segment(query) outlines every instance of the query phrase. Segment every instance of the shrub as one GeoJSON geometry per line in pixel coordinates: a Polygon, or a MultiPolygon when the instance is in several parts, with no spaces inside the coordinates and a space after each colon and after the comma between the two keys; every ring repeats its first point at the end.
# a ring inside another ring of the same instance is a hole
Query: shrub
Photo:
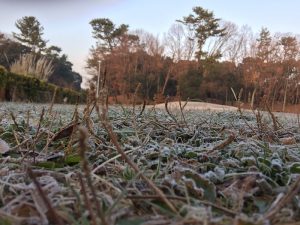
{"type": "Polygon", "coordinates": [[[86,94],[84,91],[78,92],[65,88],[61,88],[54,85],[46,82],[34,77],[25,76],[3,71],[0,70],[0,100],[11,101],[19,101],[42,102],[51,102],[54,93],[56,88],[56,96],[55,103],[63,103],[65,98],[67,98],[69,103],[84,102],[86,98],[86,94]]]}
{"type": "Polygon", "coordinates": [[[0,73],[6,73],[7,71],[5,67],[1,65],[0,66],[0,73]]]}

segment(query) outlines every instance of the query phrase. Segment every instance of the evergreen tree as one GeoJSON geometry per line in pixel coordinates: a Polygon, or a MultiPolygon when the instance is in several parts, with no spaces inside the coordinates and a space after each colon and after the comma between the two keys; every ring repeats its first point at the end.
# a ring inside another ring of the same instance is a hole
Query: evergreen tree
{"type": "Polygon", "coordinates": [[[34,52],[41,52],[45,49],[47,40],[46,42],[42,37],[44,28],[36,18],[32,16],[26,16],[16,21],[15,25],[18,28],[20,32],[19,34],[13,32],[13,36],[20,42],[25,45],[30,47],[33,53],[34,52]]]}
{"type": "Polygon", "coordinates": [[[98,40],[97,47],[104,53],[112,51],[114,48],[118,43],[120,41],[120,37],[127,33],[128,29],[128,25],[122,24],[118,27],[109,19],[105,18],[100,18],[98,19],[94,19],[89,23],[92,27],[93,31],[93,37],[98,40]]]}
{"type": "Polygon", "coordinates": [[[297,41],[296,37],[290,36],[285,36],[280,39],[280,45],[282,46],[283,52],[283,61],[294,60],[296,60],[299,55],[299,44],[297,41]]]}
{"type": "Polygon", "coordinates": [[[270,61],[272,50],[273,52],[271,44],[272,40],[269,30],[266,28],[262,28],[260,32],[259,37],[257,40],[257,57],[260,59],[264,62],[268,62],[270,61]]]}
{"type": "Polygon", "coordinates": [[[198,61],[200,61],[207,56],[207,51],[206,53],[203,49],[206,42],[210,37],[218,37],[223,36],[226,34],[225,29],[221,29],[219,23],[220,19],[216,18],[215,19],[214,13],[200,7],[194,7],[193,10],[194,14],[190,14],[189,16],[183,18],[183,20],[177,20],[187,26],[190,30],[194,32],[194,35],[197,41],[198,47],[198,51],[196,52],[198,61]]]}

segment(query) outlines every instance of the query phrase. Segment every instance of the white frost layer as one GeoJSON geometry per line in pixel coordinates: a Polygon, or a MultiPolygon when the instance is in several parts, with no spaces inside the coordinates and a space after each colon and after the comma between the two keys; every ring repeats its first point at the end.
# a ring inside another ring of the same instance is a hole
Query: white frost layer
{"type": "MultiPolygon", "coordinates": [[[[184,109],[187,110],[203,110],[222,111],[236,111],[237,109],[236,107],[223,105],[209,103],[201,102],[188,102],[184,109]]],[[[179,104],[179,102],[169,102],[168,104],[168,108],[171,109],[180,109],[179,104]]],[[[156,105],[156,108],[160,109],[164,109],[165,108],[165,104],[163,103],[161,104],[156,105]]],[[[185,103],[185,101],[181,101],[182,107],[185,103]]]]}

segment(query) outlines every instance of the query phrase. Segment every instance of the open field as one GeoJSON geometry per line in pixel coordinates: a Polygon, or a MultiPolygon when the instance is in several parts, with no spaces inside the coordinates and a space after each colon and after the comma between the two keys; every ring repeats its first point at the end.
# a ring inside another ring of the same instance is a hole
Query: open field
{"type": "Polygon", "coordinates": [[[216,105],[187,104],[183,111],[169,107],[169,114],[163,106],[147,107],[142,114],[140,108],[112,106],[109,111],[109,121],[97,114],[95,109],[91,114],[84,112],[84,106],[56,105],[50,110],[48,104],[0,104],[0,194],[0,224],[117,224],[121,225],[186,224],[293,224],[300,219],[300,149],[300,129],[299,118],[294,114],[276,114],[245,112],[239,112],[235,109],[216,105]],[[120,149],[129,157],[125,159],[120,149]],[[109,129],[111,124],[113,131],[109,129]]]}
{"type": "MultiPolygon", "coordinates": [[[[181,102],[183,108],[184,105],[184,109],[187,110],[203,110],[220,111],[237,111],[237,109],[236,107],[223,105],[208,103],[204,102],[181,102]],[[186,105],[184,104],[186,103],[186,105]]],[[[178,102],[170,102],[169,105],[168,105],[171,110],[180,110],[180,103],[178,102]]],[[[165,104],[158,104],[156,107],[159,109],[163,109],[165,108],[165,104]]]]}

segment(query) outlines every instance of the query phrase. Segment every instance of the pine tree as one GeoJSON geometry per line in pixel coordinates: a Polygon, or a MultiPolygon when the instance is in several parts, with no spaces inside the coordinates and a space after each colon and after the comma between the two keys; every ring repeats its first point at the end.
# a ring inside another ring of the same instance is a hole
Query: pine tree
{"type": "Polygon", "coordinates": [[[224,36],[226,33],[226,29],[221,29],[219,23],[220,19],[216,18],[215,19],[214,13],[200,7],[194,7],[193,10],[194,14],[190,14],[189,16],[183,18],[183,20],[178,20],[178,22],[180,22],[187,26],[190,30],[194,32],[195,37],[197,41],[198,46],[198,50],[196,54],[198,61],[199,61],[207,56],[207,51],[206,53],[203,49],[206,42],[210,37],[217,37],[224,36]]]}
{"type": "Polygon", "coordinates": [[[30,47],[33,53],[34,52],[41,52],[45,49],[47,41],[42,38],[44,28],[36,18],[32,16],[26,16],[16,21],[15,25],[18,28],[20,32],[19,34],[13,32],[13,36],[20,42],[25,45],[30,47]]]}
{"type": "Polygon", "coordinates": [[[118,27],[109,19],[105,18],[100,18],[98,19],[94,19],[89,23],[92,27],[93,31],[93,37],[98,41],[97,46],[103,53],[110,52],[111,52],[118,43],[120,41],[120,37],[127,33],[128,29],[128,25],[122,24],[118,27]]]}
{"type": "Polygon", "coordinates": [[[262,28],[260,32],[259,37],[257,40],[257,49],[258,51],[256,56],[264,62],[269,62],[273,51],[271,44],[272,40],[269,30],[266,28],[262,28]]]}

